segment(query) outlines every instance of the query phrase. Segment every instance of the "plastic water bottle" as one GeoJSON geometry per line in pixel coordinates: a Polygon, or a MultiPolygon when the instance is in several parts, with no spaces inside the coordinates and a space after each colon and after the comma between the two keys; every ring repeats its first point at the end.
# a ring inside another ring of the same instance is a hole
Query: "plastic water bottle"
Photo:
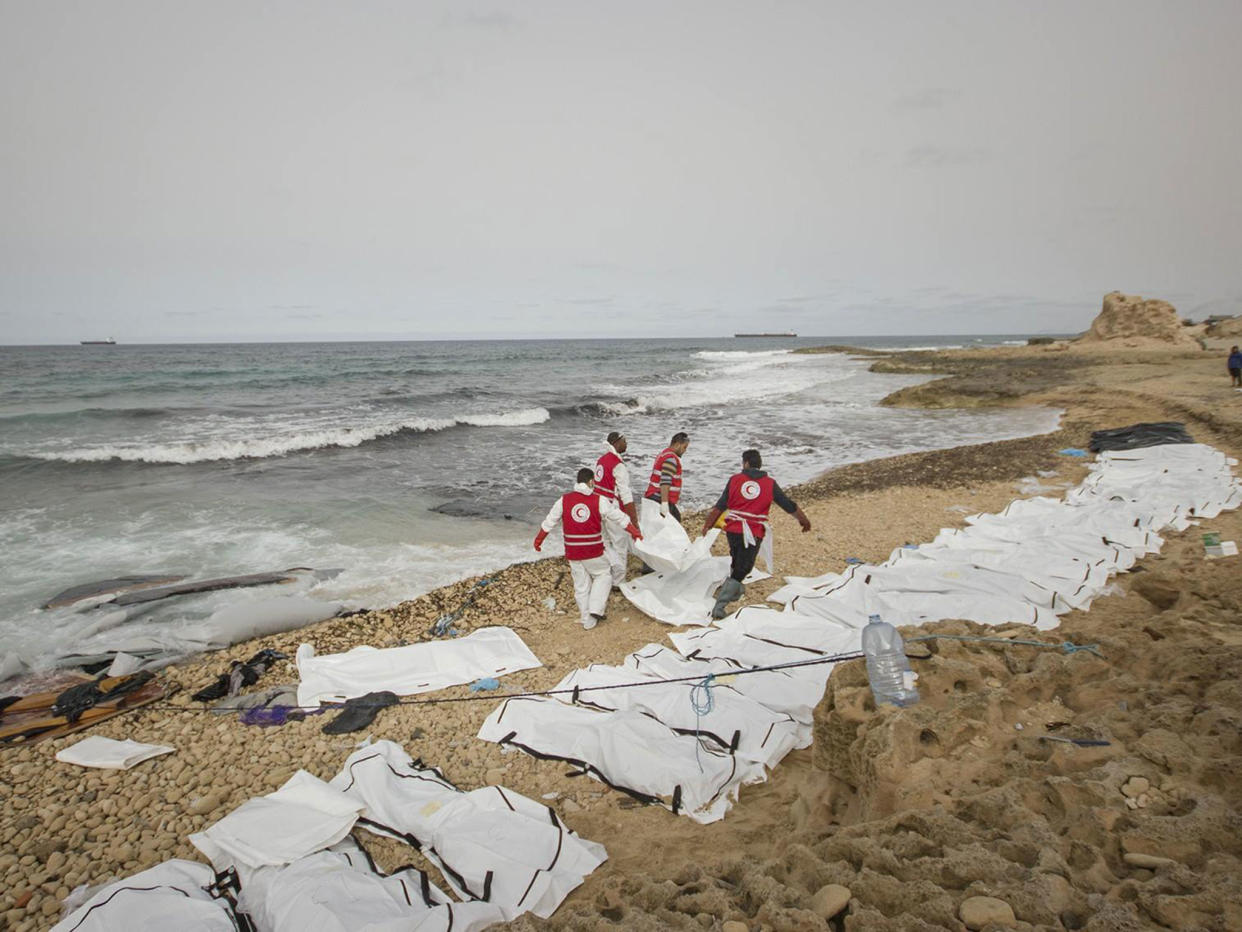
{"type": "Polygon", "coordinates": [[[918,701],[919,695],[914,683],[916,678],[905,655],[903,639],[892,625],[881,620],[879,615],[871,614],[867,625],[863,631],[861,640],[866,659],[869,682],[876,704],[886,703],[902,707],[911,705],[918,701]]]}

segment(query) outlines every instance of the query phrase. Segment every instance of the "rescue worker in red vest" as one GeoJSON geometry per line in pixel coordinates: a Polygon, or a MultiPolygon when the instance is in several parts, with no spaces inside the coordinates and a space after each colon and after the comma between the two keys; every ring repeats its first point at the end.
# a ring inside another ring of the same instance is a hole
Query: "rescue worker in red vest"
{"type": "Polygon", "coordinates": [[[666,516],[671,515],[680,522],[681,517],[678,505],[682,487],[682,469],[681,458],[689,447],[689,436],[684,432],[678,432],[673,436],[669,445],[656,457],[644,497],[659,504],[661,513],[666,516]]]}
{"type": "MultiPolygon", "coordinates": [[[[627,448],[626,438],[619,432],[614,431],[607,434],[606,451],[598,459],[594,471],[595,491],[603,498],[607,498],[620,507],[634,525],[638,526],[638,516],[635,508],[628,469],[622,458],[627,448]]],[[[605,554],[610,565],[612,585],[618,586],[625,581],[629,548],[629,538],[623,529],[609,523],[604,530],[605,554]]]]}
{"type": "Polygon", "coordinates": [[[575,597],[584,629],[591,629],[604,618],[607,600],[611,589],[611,569],[604,550],[604,525],[617,527],[634,539],[642,539],[638,528],[610,498],[597,494],[593,488],[594,474],[591,468],[583,468],[578,471],[574,489],[557,500],[542,523],[534,542],[534,549],[539,552],[546,537],[559,524],[563,524],[565,555],[571,570],[575,597]]]}
{"type": "Polygon", "coordinates": [[[732,561],[730,575],[719,588],[712,616],[715,620],[725,617],[728,604],[740,598],[743,593],[742,581],[752,570],[767,529],[770,508],[773,502],[798,520],[803,533],[811,531],[811,523],[804,513],[761,468],[762,460],[758,450],[748,449],[742,453],[742,471],[731,477],[716,504],[706,516],[702,532],[706,536],[723,513],[725,517],[725,529],[732,561]]]}

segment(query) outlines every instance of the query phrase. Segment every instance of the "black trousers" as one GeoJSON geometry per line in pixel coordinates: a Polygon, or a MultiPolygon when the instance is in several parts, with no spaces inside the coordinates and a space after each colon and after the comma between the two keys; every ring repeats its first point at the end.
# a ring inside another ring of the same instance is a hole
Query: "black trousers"
{"type": "Polygon", "coordinates": [[[746,547],[742,533],[727,532],[726,534],[732,563],[730,577],[741,583],[751,571],[757,559],[761,538],[756,540],[755,544],[746,547]]]}

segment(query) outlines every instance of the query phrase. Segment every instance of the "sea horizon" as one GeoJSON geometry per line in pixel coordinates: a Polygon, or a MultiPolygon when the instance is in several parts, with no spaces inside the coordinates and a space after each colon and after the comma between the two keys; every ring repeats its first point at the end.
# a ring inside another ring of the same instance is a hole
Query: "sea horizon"
{"type": "MultiPolygon", "coordinates": [[[[297,340],[283,339],[221,339],[145,341],[137,340],[116,340],[112,345],[103,341],[111,337],[94,337],[83,340],[33,343],[0,343],[0,348],[9,349],[60,347],[87,345],[140,346],[158,347],[181,346],[283,345],[402,343],[523,342],[551,341],[570,342],[645,341],[653,338],[646,336],[609,336],[549,335],[523,336],[514,334],[489,336],[452,335],[428,337],[383,336],[379,337],[341,336],[297,340]]],[[[1016,331],[1012,332],[972,332],[950,333],[939,332],[890,334],[848,334],[826,335],[794,333],[793,339],[834,341],[866,339],[885,340],[934,339],[1024,338],[1047,337],[1068,339],[1077,336],[1081,331],[1072,333],[1056,331],[1016,331]]],[[[693,335],[661,337],[671,340],[726,339],[790,339],[780,334],[738,337],[733,334],[721,334],[714,336],[693,335]]]]}

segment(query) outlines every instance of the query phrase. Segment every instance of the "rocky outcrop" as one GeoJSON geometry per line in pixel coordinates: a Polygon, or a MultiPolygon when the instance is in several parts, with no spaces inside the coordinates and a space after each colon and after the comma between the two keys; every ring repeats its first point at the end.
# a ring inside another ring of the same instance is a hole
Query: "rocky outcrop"
{"type": "Polygon", "coordinates": [[[1235,337],[1242,336],[1242,317],[1234,317],[1227,319],[1219,320],[1209,324],[1206,329],[1205,335],[1209,337],[1235,337]]]}
{"type": "Polygon", "coordinates": [[[1199,343],[1183,324],[1175,308],[1166,301],[1124,294],[1114,291],[1105,295],[1101,311],[1079,342],[1086,344],[1117,343],[1134,346],[1157,345],[1199,349],[1199,343]]]}

